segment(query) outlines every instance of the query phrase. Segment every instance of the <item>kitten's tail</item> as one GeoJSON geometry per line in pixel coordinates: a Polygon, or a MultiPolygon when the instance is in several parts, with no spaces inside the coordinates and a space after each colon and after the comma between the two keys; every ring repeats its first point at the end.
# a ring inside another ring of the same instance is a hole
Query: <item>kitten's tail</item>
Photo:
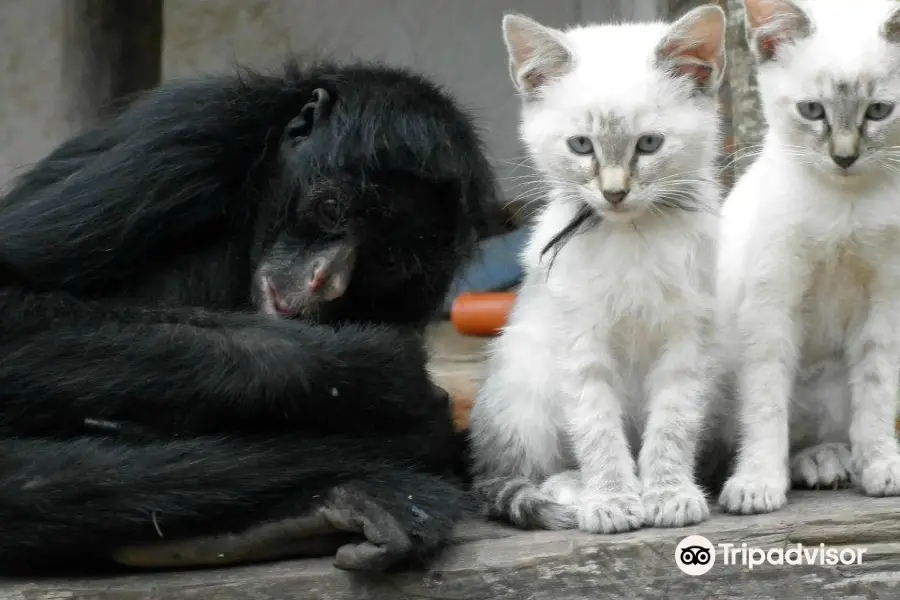
{"type": "Polygon", "coordinates": [[[518,476],[506,476],[508,477],[475,478],[474,491],[478,498],[486,504],[489,517],[508,521],[521,528],[555,530],[576,529],[578,524],[576,507],[555,501],[531,480],[518,476]]]}

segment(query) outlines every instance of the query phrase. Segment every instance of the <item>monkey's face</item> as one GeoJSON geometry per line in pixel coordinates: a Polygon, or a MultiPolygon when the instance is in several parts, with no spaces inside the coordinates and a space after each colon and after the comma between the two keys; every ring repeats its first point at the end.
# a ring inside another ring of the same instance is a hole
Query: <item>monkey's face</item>
{"type": "MultiPolygon", "coordinates": [[[[361,133],[395,135],[392,131],[377,132],[378,120],[343,115],[341,105],[332,103],[332,94],[318,89],[299,116],[287,126],[282,144],[283,177],[281,183],[282,208],[271,224],[254,280],[254,299],[261,312],[278,318],[302,318],[325,322],[379,322],[411,324],[425,321],[440,303],[460,262],[466,257],[474,241],[473,228],[462,203],[462,182],[417,169],[415,157],[398,161],[394,147],[374,147],[372,152],[360,152],[361,146],[348,141],[361,133]]],[[[402,149],[402,138],[395,143],[402,149]]]]}

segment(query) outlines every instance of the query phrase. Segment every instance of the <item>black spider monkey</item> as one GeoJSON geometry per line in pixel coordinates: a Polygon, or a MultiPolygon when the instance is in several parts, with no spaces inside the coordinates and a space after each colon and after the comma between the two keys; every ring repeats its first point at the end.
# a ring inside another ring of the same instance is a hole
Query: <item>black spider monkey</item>
{"type": "Polygon", "coordinates": [[[453,526],[468,510],[468,498],[449,474],[459,457],[447,394],[429,380],[421,331],[446,294],[454,273],[490,229],[495,182],[473,122],[449,95],[421,75],[381,65],[291,62],[281,76],[252,73],[173,81],[136,99],[119,114],[64,143],[17,180],[0,205],[0,570],[9,573],[103,564],[111,559],[133,566],[203,565],[336,552],[335,565],[348,570],[378,571],[426,562],[447,543],[453,526]]]}

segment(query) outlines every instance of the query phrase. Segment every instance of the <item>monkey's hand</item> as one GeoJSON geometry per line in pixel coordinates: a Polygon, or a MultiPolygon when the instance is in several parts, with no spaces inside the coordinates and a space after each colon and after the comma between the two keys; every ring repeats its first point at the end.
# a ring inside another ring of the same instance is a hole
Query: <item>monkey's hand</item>
{"type": "Polygon", "coordinates": [[[396,567],[421,564],[435,555],[449,540],[455,523],[468,512],[466,497],[462,491],[434,476],[418,473],[404,473],[401,478],[350,482],[332,488],[321,499],[321,503],[300,516],[265,522],[240,532],[160,542],[122,548],[113,553],[113,559],[122,564],[137,567],[187,567],[232,565],[279,559],[335,555],[334,565],[342,570],[373,573],[387,571],[396,567]]]}
{"type": "Polygon", "coordinates": [[[377,572],[385,571],[407,559],[412,550],[413,543],[400,521],[367,494],[351,485],[334,488],[327,503],[320,509],[320,514],[329,525],[342,532],[360,534],[363,540],[342,545],[336,552],[334,564],[338,568],[350,571],[377,572]]]}
{"type": "Polygon", "coordinates": [[[412,543],[399,522],[365,493],[349,485],[333,488],[324,503],[303,516],[268,522],[237,533],[184,539],[123,548],[113,554],[115,561],[130,566],[157,568],[162,567],[190,567],[250,563],[274,559],[308,557],[335,554],[335,566],[344,570],[374,572],[384,571],[405,559],[410,552],[412,543]]]}

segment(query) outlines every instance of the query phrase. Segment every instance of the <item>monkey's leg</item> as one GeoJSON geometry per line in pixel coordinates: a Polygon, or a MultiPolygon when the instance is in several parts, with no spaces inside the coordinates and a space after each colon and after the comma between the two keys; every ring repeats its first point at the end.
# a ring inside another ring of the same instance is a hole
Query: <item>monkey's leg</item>
{"type": "Polygon", "coordinates": [[[334,487],[321,497],[321,504],[301,515],[267,521],[233,533],[124,547],[112,553],[116,562],[135,567],[185,567],[229,565],[277,559],[335,555],[335,567],[351,571],[380,572],[403,566],[421,566],[448,543],[456,522],[472,508],[461,491],[438,477],[423,473],[386,470],[334,487]]]}

